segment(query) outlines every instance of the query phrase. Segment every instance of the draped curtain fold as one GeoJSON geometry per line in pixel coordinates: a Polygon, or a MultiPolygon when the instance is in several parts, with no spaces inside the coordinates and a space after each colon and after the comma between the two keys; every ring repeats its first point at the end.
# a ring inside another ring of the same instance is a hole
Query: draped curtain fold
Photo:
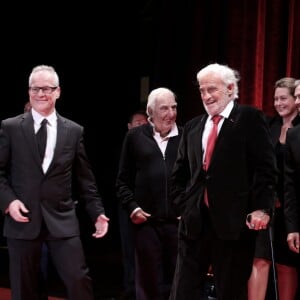
{"type": "Polygon", "coordinates": [[[230,42],[223,46],[227,48],[228,64],[237,68],[241,75],[240,92],[240,102],[249,104],[262,109],[268,115],[274,114],[273,104],[274,82],[282,77],[289,76],[300,78],[300,47],[299,49],[300,26],[297,26],[296,17],[296,12],[300,12],[300,5],[298,0],[274,0],[270,1],[266,0],[249,0],[239,1],[237,6],[237,1],[233,0],[229,3],[230,9],[227,11],[230,12],[228,29],[229,35],[232,39],[236,39],[240,34],[243,37],[239,39],[238,45],[232,47],[230,42]]]}
{"type": "Polygon", "coordinates": [[[300,28],[299,24],[297,27],[297,16],[298,18],[298,23],[299,23],[299,19],[300,3],[298,0],[290,0],[289,11],[288,35],[288,39],[287,60],[286,58],[287,63],[286,72],[288,76],[296,76],[298,79],[300,76],[300,28]]]}
{"type": "Polygon", "coordinates": [[[250,0],[238,1],[232,0],[229,3],[228,31],[229,40],[223,46],[228,50],[226,54],[228,65],[237,69],[241,73],[240,92],[240,102],[252,105],[262,109],[268,115],[274,114],[273,102],[274,82],[284,76],[300,77],[299,62],[300,53],[299,46],[300,29],[296,22],[296,12],[300,12],[299,1],[295,0],[275,0],[271,1],[265,0],[250,0]]]}
{"type": "Polygon", "coordinates": [[[187,0],[177,5],[177,11],[172,11],[167,8],[173,5],[174,1],[166,0],[165,11],[161,12],[161,19],[157,24],[160,29],[158,40],[159,46],[164,45],[164,52],[158,52],[156,68],[153,75],[158,86],[161,82],[179,92],[185,97],[180,104],[180,116],[183,122],[202,112],[203,112],[199,92],[194,84],[197,71],[209,63],[216,62],[227,64],[239,71],[241,76],[239,102],[255,106],[261,109],[268,115],[274,114],[273,103],[274,82],[282,77],[289,76],[300,78],[300,28],[296,15],[300,10],[300,1],[296,0],[212,0],[208,1],[196,0],[187,0]],[[164,32],[161,29],[165,27],[168,23],[168,30],[164,32]]]}

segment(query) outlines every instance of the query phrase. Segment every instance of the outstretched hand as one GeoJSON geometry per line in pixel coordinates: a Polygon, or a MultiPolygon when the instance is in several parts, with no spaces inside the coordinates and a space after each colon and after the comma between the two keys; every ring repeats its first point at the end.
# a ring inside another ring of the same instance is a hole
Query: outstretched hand
{"type": "Polygon", "coordinates": [[[96,238],[100,238],[104,236],[107,233],[108,229],[108,224],[109,218],[108,218],[103,214],[101,214],[97,219],[95,225],[96,230],[93,234],[92,236],[96,238]]]}

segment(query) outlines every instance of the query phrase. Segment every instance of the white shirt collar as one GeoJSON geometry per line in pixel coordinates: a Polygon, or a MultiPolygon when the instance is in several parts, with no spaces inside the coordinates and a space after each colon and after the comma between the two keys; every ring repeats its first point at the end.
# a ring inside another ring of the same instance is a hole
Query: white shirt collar
{"type": "Polygon", "coordinates": [[[46,117],[43,116],[36,111],[32,108],[32,114],[35,124],[41,125],[42,120],[46,118],[50,126],[54,124],[55,123],[57,119],[56,110],[54,110],[51,114],[46,117]]]}
{"type": "Polygon", "coordinates": [[[164,137],[163,138],[161,137],[159,132],[155,131],[154,125],[152,122],[151,124],[153,127],[153,135],[158,138],[162,140],[167,140],[171,137],[177,136],[178,134],[178,128],[176,124],[175,122],[171,129],[169,133],[164,137]]]}
{"type": "MultiPolygon", "coordinates": [[[[221,115],[225,120],[225,118],[229,118],[229,116],[232,110],[234,105],[234,101],[233,100],[229,102],[225,108],[219,115],[221,115]]],[[[208,120],[209,122],[212,118],[212,117],[210,114],[208,120]]]]}

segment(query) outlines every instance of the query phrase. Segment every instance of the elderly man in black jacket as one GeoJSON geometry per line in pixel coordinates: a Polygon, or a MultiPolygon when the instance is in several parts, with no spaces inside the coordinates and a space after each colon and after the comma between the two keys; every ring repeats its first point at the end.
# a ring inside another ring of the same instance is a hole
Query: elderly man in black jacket
{"type": "Polygon", "coordinates": [[[136,264],[136,300],[168,299],[176,262],[177,246],[177,225],[178,221],[170,200],[170,175],[176,158],[181,129],[176,126],[177,105],[174,93],[167,88],[159,88],[152,91],[149,95],[147,105],[147,113],[149,117],[149,123],[130,130],[125,137],[121,153],[119,169],[117,180],[117,193],[128,213],[134,225],[134,240],[136,264]]]}
{"type": "Polygon", "coordinates": [[[185,125],[180,144],[172,178],[172,194],[181,216],[180,227],[178,258],[171,298],[173,300],[195,300],[201,298],[201,274],[203,279],[211,261],[216,284],[218,300],[242,300],[247,299],[247,282],[251,272],[255,245],[256,231],[266,229],[271,216],[267,214],[274,205],[274,193],[277,173],[275,159],[275,155],[266,121],[262,112],[255,108],[237,104],[238,92],[238,73],[225,65],[211,64],[201,70],[196,74],[203,105],[207,113],[194,118],[185,125]],[[214,149],[209,161],[206,154],[210,148],[210,136],[211,128],[217,128],[217,138],[214,149]],[[218,125],[213,124],[215,116],[221,117],[218,125]]]}

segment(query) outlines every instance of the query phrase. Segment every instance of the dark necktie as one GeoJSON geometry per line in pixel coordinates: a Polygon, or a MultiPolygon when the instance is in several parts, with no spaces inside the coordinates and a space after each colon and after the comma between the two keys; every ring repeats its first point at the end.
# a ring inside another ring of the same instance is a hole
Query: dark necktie
{"type": "Polygon", "coordinates": [[[43,119],[43,120],[39,129],[36,134],[36,138],[39,152],[39,154],[42,162],[44,157],[46,147],[47,139],[47,119],[43,119]]]}
{"type": "MultiPolygon", "coordinates": [[[[207,142],[206,151],[204,161],[204,170],[207,170],[209,166],[213,152],[215,144],[217,139],[218,133],[218,125],[219,121],[222,119],[222,116],[218,115],[212,116],[213,126],[209,134],[207,142]]],[[[206,191],[205,189],[204,201],[207,206],[209,206],[208,203],[207,189],[206,191]]]]}

